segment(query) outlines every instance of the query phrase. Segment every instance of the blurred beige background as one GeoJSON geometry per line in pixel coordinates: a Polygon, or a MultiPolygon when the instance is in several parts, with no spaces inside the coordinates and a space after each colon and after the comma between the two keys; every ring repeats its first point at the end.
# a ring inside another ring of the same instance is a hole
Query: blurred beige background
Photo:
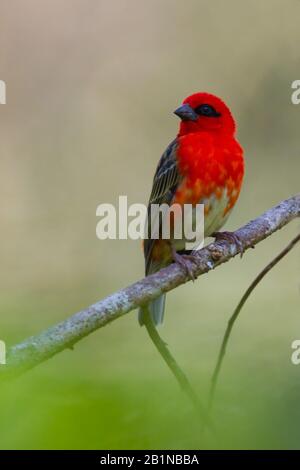
{"type": "MultiPolygon", "coordinates": [[[[300,2],[296,0],[211,1],[191,0],[184,2],[172,0],[93,0],[15,1],[1,0],[0,77],[7,84],[7,104],[0,106],[0,130],[1,171],[0,175],[1,259],[1,338],[14,342],[38,331],[143,276],[143,259],[140,242],[126,241],[99,241],[96,237],[96,206],[102,202],[116,202],[119,195],[127,194],[130,202],[147,202],[153,175],[159,157],[177,131],[178,121],[172,112],[186,96],[196,91],[208,91],[221,96],[231,107],[238,124],[238,137],[246,152],[246,177],[240,199],[227,225],[227,229],[234,229],[281,200],[299,191],[300,153],[300,106],[291,105],[291,82],[300,78],[299,35],[300,2]]],[[[299,222],[295,222],[245,256],[229,263],[195,283],[184,286],[169,295],[163,333],[189,372],[206,387],[226,321],[244,289],[263,266],[299,229],[299,222]]],[[[290,342],[300,335],[299,308],[299,248],[281,263],[259,288],[245,309],[231,345],[232,375],[237,360],[247,377],[255,374],[260,385],[254,388],[260,397],[259,388],[270,370],[267,381],[272,389],[282,390],[280,366],[297,385],[300,371],[290,365],[290,342]]],[[[90,380],[122,381],[125,376],[129,382],[150,380],[143,367],[147,363],[153,376],[171,380],[136,321],[136,314],[132,313],[81,343],[71,356],[65,353],[54,359],[42,369],[56,381],[56,366],[63,375],[67,369],[72,380],[88,376],[90,380]]],[[[25,445],[21,438],[8,433],[3,445],[25,445]]],[[[149,435],[145,443],[166,446],[166,441],[155,442],[149,435]]],[[[127,445],[122,439],[113,442],[127,445]]]]}

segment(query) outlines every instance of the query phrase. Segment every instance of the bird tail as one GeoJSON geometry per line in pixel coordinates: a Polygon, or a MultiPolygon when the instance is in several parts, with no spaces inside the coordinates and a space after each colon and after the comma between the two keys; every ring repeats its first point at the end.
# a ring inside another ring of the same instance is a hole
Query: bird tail
{"type": "MultiPolygon", "coordinates": [[[[163,323],[165,306],[166,294],[162,294],[157,298],[152,301],[148,304],[148,308],[153,322],[156,326],[163,323]]],[[[141,310],[140,308],[138,317],[139,323],[141,326],[145,323],[143,318],[144,314],[142,308],[141,310]]]]}

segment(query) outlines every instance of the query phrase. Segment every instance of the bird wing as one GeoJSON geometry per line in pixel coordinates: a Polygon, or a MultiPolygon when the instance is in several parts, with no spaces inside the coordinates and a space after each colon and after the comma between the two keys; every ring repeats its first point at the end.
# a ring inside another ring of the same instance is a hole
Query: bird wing
{"type": "MultiPolygon", "coordinates": [[[[182,178],[178,170],[178,167],[176,153],[178,143],[176,138],[175,140],[171,142],[161,157],[154,176],[153,183],[148,205],[148,234],[151,234],[151,204],[164,204],[162,203],[170,204],[176,190],[182,178]]],[[[147,238],[144,241],[145,269],[147,275],[151,264],[151,254],[155,239],[147,238]]]]}

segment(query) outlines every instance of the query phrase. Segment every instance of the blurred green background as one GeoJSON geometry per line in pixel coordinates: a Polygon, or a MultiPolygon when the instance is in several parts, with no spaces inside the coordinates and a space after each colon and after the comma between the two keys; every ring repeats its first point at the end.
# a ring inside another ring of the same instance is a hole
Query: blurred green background
{"type": "MultiPolygon", "coordinates": [[[[143,256],[139,241],[98,241],[95,235],[97,205],[102,202],[117,202],[119,195],[127,194],[130,202],[147,202],[153,173],[160,155],[177,131],[178,121],[172,112],[184,97],[196,91],[209,91],[221,96],[230,105],[238,123],[238,136],[246,155],[246,179],[240,199],[226,227],[232,230],[299,190],[300,154],[300,106],[291,105],[291,82],[299,78],[299,0],[238,1],[170,0],[93,0],[1,1],[0,78],[7,83],[7,105],[0,106],[1,160],[0,188],[1,202],[1,310],[0,337],[9,345],[36,333],[143,276],[143,256]]],[[[216,397],[215,420],[219,428],[219,438],[200,434],[194,412],[137,322],[135,311],[81,341],[73,351],[65,351],[7,386],[0,386],[0,448],[5,449],[72,449],[281,448],[300,448],[300,368],[291,364],[291,342],[300,337],[300,275],[298,247],[269,274],[246,305],[232,337],[216,397]]],[[[161,333],[203,400],[207,399],[210,378],[226,322],[244,290],[256,274],[300,229],[297,220],[244,256],[243,260],[237,259],[168,295],[166,318],[161,333]]]]}

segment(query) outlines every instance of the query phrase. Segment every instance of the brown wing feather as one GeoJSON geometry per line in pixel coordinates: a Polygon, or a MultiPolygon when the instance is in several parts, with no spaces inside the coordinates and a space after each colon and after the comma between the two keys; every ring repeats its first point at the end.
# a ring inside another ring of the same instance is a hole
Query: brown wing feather
{"type": "MultiPolygon", "coordinates": [[[[150,204],[161,204],[165,203],[170,204],[176,189],[181,180],[181,177],[178,171],[176,154],[177,144],[176,138],[167,148],[160,160],[154,176],[152,189],[148,205],[148,233],[151,233],[150,214],[150,204]]],[[[153,246],[155,240],[149,238],[144,241],[145,270],[148,275],[150,271],[151,259],[151,254],[153,246]]]]}

